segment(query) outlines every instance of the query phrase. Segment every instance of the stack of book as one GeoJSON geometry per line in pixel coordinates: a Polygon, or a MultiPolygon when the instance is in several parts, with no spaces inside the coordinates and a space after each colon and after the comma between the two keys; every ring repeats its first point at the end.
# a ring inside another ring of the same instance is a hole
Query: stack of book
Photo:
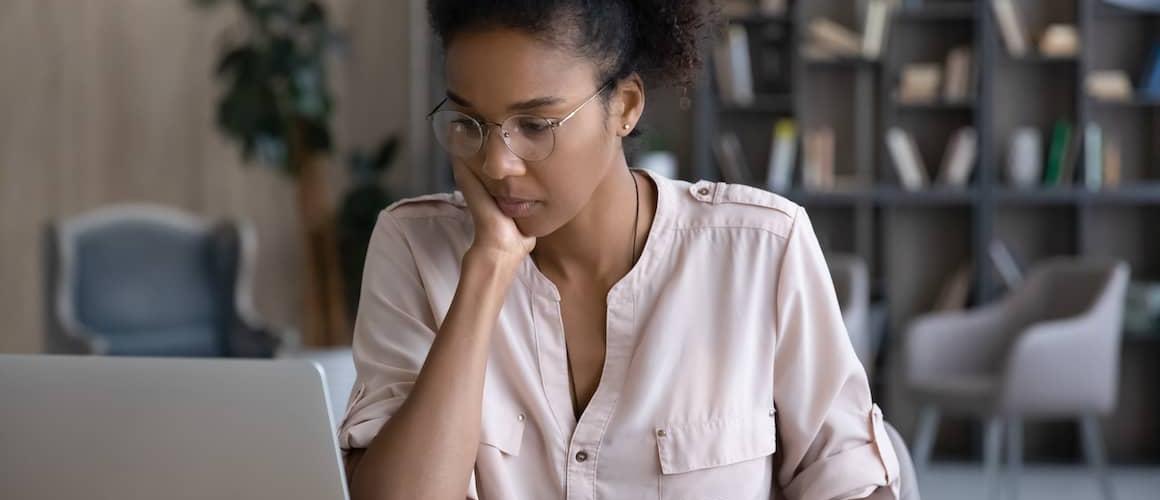
{"type": "Polygon", "coordinates": [[[1085,89],[1088,96],[1105,101],[1128,101],[1137,95],[1150,100],[1160,100],[1160,39],[1153,44],[1145,62],[1134,89],[1132,80],[1127,71],[1119,70],[1097,70],[1089,72],[1085,80],[1085,89]]]}
{"type": "Polygon", "coordinates": [[[749,38],[746,29],[739,25],[730,25],[726,30],[722,41],[715,46],[714,53],[714,59],[717,84],[721,99],[726,103],[739,106],[751,106],[755,98],[754,84],[749,45],[749,38]]]}
{"type": "MultiPolygon", "coordinates": [[[[945,149],[937,179],[938,185],[954,188],[963,188],[968,185],[976,164],[978,155],[978,138],[974,127],[963,127],[952,134],[945,149]]],[[[930,184],[928,171],[916,142],[910,133],[899,127],[892,127],[887,133],[886,143],[901,184],[906,190],[915,191],[926,189],[930,184]]]]}
{"type": "Polygon", "coordinates": [[[802,50],[805,57],[809,59],[863,58],[874,61],[879,58],[888,35],[890,13],[897,3],[893,0],[868,0],[863,21],[863,32],[860,34],[828,18],[817,18],[809,22],[807,29],[808,39],[802,50]]]}
{"type": "MultiPolygon", "coordinates": [[[[1036,152],[1043,146],[1037,142],[1019,146],[1025,153],[1010,156],[1008,168],[1012,172],[1042,172],[1040,185],[1044,187],[1069,187],[1079,183],[1092,190],[1119,186],[1121,180],[1122,162],[1122,150],[1117,138],[1107,136],[1096,122],[1088,122],[1081,133],[1069,120],[1059,119],[1053,125],[1047,144],[1047,156],[1045,165],[1034,165],[1029,162],[1041,161],[1042,155],[1036,152]],[[1083,163],[1080,170],[1081,155],[1083,163]]],[[[1028,137],[1039,137],[1038,132],[1028,137]]]]}
{"type": "Polygon", "coordinates": [[[943,65],[935,63],[916,63],[903,66],[897,98],[901,104],[920,104],[937,102],[940,98],[946,102],[968,102],[973,94],[973,52],[970,46],[959,46],[950,50],[943,65]]]}
{"type": "MultiPolygon", "coordinates": [[[[1009,55],[1013,57],[1024,57],[1030,55],[1032,42],[1019,12],[1016,0],[991,0],[992,7],[1003,43],[1009,55]]],[[[1077,56],[1079,49],[1079,39],[1077,27],[1071,24],[1053,24],[1048,26],[1040,37],[1039,46],[1039,53],[1046,57],[1067,58],[1077,56]]]]}
{"type": "MultiPolygon", "coordinates": [[[[839,188],[849,188],[857,184],[854,180],[836,175],[835,163],[836,143],[833,127],[823,126],[800,133],[796,120],[786,118],[777,120],[772,129],[768,158],[765,173],[764,187],[774,192],[786,193],[794,186],[797,167],[800,159],[801,171],[800,185],[805,189],[813,191],[829,191],[839,188]]],[[[723,179],[730,183],[756,185],[739,137],[733,132],[725,132],[719,135],[714,145],[715,154],[723,179]]]]}

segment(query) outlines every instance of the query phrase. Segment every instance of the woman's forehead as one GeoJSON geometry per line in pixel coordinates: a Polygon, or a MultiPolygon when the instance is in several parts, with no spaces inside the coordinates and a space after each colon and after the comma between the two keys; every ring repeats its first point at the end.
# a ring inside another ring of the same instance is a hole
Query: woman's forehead
{"type": "Polygon", "coordinates": [[[561,97],[566,101],[593,92],[596,67],[592,62],[567,50],[514,30],[491,30],[459,34],[448,46],[446,64],[448,89],[456,95],[468,101],[473,107],[482,111],[503,112],[511,105],[542,97],[561,97]]]}

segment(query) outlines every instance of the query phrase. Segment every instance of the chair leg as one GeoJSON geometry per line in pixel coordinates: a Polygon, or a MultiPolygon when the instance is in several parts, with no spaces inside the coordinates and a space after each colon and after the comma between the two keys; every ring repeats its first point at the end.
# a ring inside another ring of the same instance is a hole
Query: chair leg
{"type": "Polygon", "coordinates": [[[985,484],[985,498],[995,500],[999,499],[1000,487],[1000,466],[1002,446],[1003,421],[1000,417],[995,416],[985,419],[983,462],[985,484]]]}
{"type": "Polygon", "coordinates": [[[917,473],[921,475],[928,465],[933,447],[936,440],[940,414],[939,410],[936,406],[927,404],[920,409],[916,436],[914,442],[914,450],[913,459],[917,473]]]}
{"type": "Polygon", "coordinates": [[[1011,500],[1017,500],[1019,496],[1019,484],[1021,476],[1023,451],[1023,428],[1022,421],[1017,417],[1009,417],[1007,420],[1007,440],[1006,444],[1007,456],[1007,471],[1008,475],[1007,479],[1011,500]]]}
{"type": "Polygon", "coordinates": [[[1081,436],[1083,449],[1086,460],[1096,476],[1105,500],[1114,500],[1114,495],[1110,479],[1108,474],[1107,463],[1100,425],[1095,415],[1086,415],[1080,418],[1081,436]]]}

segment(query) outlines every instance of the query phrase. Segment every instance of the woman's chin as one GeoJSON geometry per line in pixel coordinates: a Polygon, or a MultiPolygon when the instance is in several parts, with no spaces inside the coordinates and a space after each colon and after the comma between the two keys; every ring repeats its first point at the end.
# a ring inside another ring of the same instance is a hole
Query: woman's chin
{"type": "Polygon", "coordinates": [[[548,235],[555,231],[557,227],[549,222],[542,214],[535,214],[530,216],[513,219],[520,232],[526,236],[540,238],[548,235]]]}

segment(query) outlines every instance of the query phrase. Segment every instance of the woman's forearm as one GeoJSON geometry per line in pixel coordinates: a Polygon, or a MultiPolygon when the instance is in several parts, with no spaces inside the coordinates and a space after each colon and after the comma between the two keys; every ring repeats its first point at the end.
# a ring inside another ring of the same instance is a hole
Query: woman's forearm
{"type": "Polygon", "coordinates": [[[355,500],[416,499],[462,499],[473,468],[479,441],[483,384],[492,331],[519,261],[505,256],[470,251],[464,256],[460,281],[446,317],[432,345],[411,392],[401,407],[388,421],[354,466],[351,477],[351,497],[355,500]]]}

